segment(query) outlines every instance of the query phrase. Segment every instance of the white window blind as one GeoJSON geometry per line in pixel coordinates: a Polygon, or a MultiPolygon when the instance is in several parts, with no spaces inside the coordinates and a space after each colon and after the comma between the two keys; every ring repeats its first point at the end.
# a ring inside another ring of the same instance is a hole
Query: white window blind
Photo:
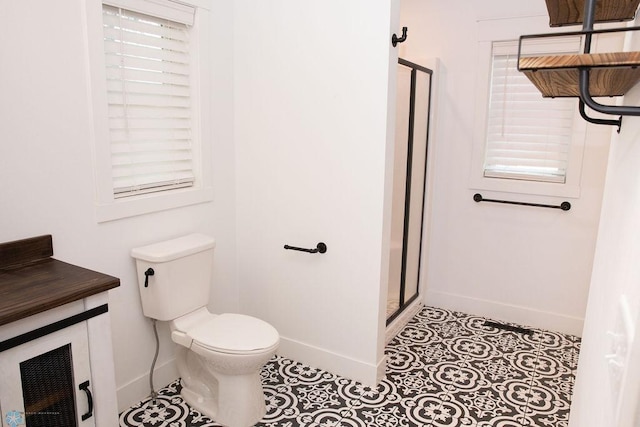
{"type": "MultiPolygon", "coordinates": [[[[575,99],[566,98],[544,99],[540,93],[524,74],[517,71],[517,42],[494,42],[493,47],[492,70],[484,170],[484,177],[516,179],[564,183],[572,138],[574,114],[577,108],[575,99]]],[[[567,49],[566,43],[562,46],[563,50],[578,50],[580,40],[576,39],[571,49],[567,49]]]]}
{"type": "Polygon", "coordinates": [[[105,49],[109,122],[111,146],[114,198],[192,186],[195,180],[192,143],[192,118],[190,72],[189,37],[188,27],[184,24],[103,4],[104,45],[105,49]]]}
{"type": "Polygon", "coordinates": [[[195,8],[182,2],[170,0],[103,0],[103,4],[108,4],[115,7],[144,14],[158,18],[166,19],[171,21],[188,25],[194,25],[194,20],[195,8]]]}

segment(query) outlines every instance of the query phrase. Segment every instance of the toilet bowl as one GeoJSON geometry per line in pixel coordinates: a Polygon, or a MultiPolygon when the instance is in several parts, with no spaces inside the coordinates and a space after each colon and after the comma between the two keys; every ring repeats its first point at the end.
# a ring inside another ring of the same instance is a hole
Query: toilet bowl
{"type": "Polygon", "coordinates": [[[249,316],[227,313],[219,315],[212,314],[202,308],[170,322],[172,340],[185,349],[190,349],[195,355],[191,355],[186,351],[178,351],[177,356],[177,364],[182,380],[182,394],[188,404],[214,419],[219,423],[231,427],[252,425],[263,417],[266,411],[265,401],[262,389],[260,374],[261,367],[274,355],[279,343],[279,336],[275,328],[263,321],[249,316]]]}
{"type": "Polygon", "coordinates": [[[209,297],[215,240],[199,233],[134,249],[132,255],[136,261],[143,312],[147,317],[169,322],[172,340],[176,343],[176,363],[181,379],[182,386],[181,395],[189,405],[226,427],[251,427],[264,416],[266,409],[260,374],[260,370],[276,352],[279,342],[279,335],[276,329],[265,321],[247,315],[230,313],[218,314],[210,313],[206,307],[209,297]]]}

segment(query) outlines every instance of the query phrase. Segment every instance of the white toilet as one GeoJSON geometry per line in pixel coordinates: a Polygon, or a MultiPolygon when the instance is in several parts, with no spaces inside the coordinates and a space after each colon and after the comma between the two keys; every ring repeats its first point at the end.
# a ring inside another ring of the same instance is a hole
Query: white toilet
{"type": "Polygon", "coordinates": [[[217,315],[211,313],[206,309],[209,299],[215,242],[213,238],[200,234],[192,234],[186,236],[134,249],[130,252],[136,261],[139,286],[144,316],[162,321],[169,321],[173,341],[177,343],[176,361],[183,387],[181,395],[189,405],[226,427],[251,427],[264,416],[266,409],[259,369],[274,355],[279,343],[279,334],[273,326],[259,319],[244,315],[228,313],[217,315]]]}

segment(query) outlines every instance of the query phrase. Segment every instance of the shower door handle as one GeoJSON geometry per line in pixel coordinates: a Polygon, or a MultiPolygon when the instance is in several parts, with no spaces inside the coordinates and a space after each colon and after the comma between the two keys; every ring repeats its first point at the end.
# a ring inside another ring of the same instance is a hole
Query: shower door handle
{"type": "Polygon", "coordinates": [[[93,415],[93,399],[92,394],[89,388],[90,383],[89,380],[87,380],[79,385],[80,390],[85,392],[87,397],[88,405],[88,409],[87,413],[83,414],[81,417],[82,421],[84,421],[92,417],[93,415]]]}

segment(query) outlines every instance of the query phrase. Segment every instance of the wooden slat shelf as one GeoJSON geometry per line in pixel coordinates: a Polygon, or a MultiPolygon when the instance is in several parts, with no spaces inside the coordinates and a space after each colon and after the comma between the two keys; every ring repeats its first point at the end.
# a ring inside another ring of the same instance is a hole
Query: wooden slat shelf
{"type": "MultiPolygon", "coordinates": [[[[550,27],[569,25],[583,24],[584,0],[546,0],[546,3],[550,20],[550,27]]],[[[634,19],[640,0],[598,0],[596,4],[595,19],[595,23],[629,21],[634,19]]]]}
{"type": "Polygon", "coordinates": [[[640,80],[640,52],[615,52],[617,53],[584,54],[520,57],[519,62],[519,68],[532,82],[540,91],[544,97],[578,97],[579,67],[588,67],[590,71],[590,93],[592,97],[609,96],[622,96],[640,80]]]}

